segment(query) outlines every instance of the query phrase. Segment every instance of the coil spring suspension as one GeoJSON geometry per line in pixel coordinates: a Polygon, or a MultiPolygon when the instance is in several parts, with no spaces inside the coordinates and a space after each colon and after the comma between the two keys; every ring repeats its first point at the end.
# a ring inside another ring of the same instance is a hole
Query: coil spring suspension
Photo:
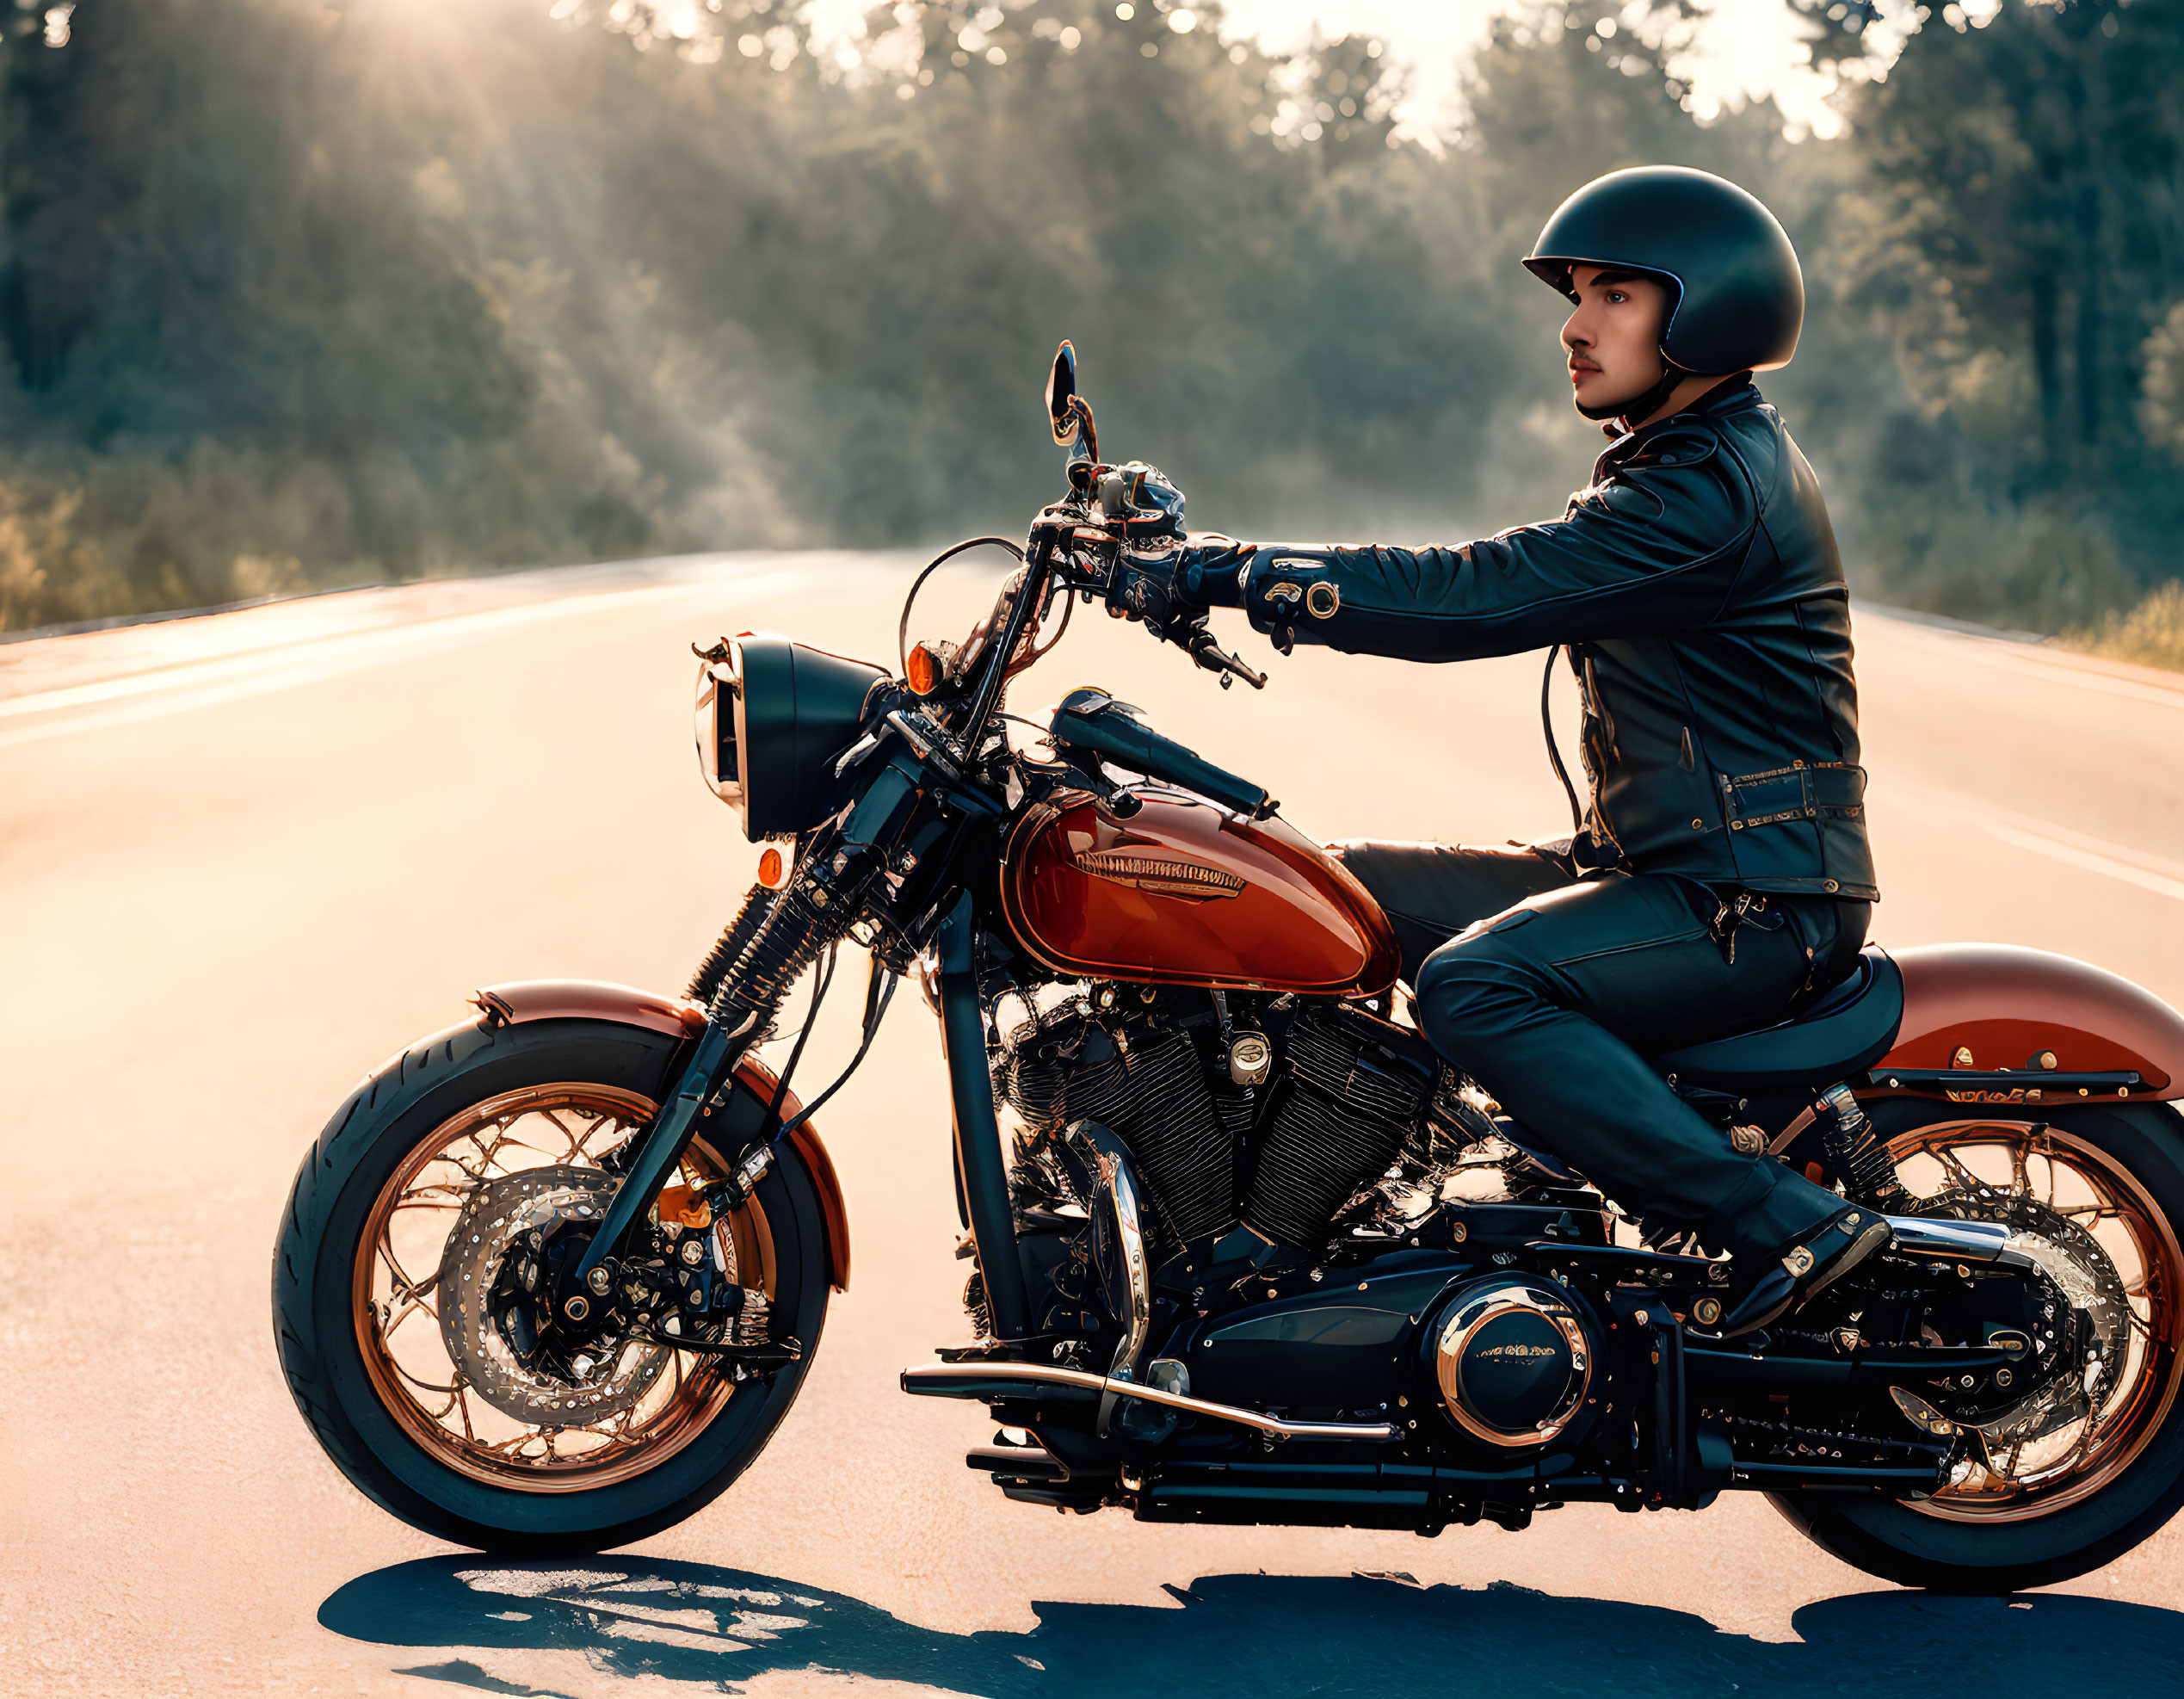
{"type": "MultiPolygon", "coordinates": [[[[757,897],[768,898],[765,913],[751,926],[748,942],[723,967],[709,1004],[710,1020],[737,1031],[755,1014],[762,1021],[770,1019],[791,986],[834,936],[836,930],[800,885],[781,892],[758,892],[746,905],[746,912],[757,906],[757,897]]],[[[725,950],[742,925],[745,917],[740,914],[715,950],[725,950]]]]}
{"type": "Polygon", "coordinates": [[[771,912],[776,893],[763,886],[754,883],[732,921],[725,928],[690,981],[686,994],[691,1001],[709,1005],[723,981],[771,912]]]}
{"type": "Polygon", "coordinates": [[[1842,1176],[1854,1200],[1886,1211],[1899,1212],[1908,1209],[1912,1201],[1897,1180],[1895,1168],[1874,1128],[1848,1085],[1837,1084],[1821,1095],[1817,1106],[1829,1115],[1823,1134],[1823,1143],[1834,1168],[1842,1176]]]}

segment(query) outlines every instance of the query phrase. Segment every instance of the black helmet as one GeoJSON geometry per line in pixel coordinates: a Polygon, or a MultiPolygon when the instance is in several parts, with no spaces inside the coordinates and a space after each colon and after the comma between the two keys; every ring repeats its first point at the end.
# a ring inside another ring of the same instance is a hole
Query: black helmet
{"type": "Polygon", "coordinates": [[[1524,265],[1574,301],[1570,272],[1575,264],[1609,266],[1657,275],[1675,287],[1660,346],[1666,359],[1687,372],[1712,373],[1776,368],[1789,362],[1799,337],[1805,290],[1795,250],[1780,225],[1756,198],[1720,176],[1684,167],[1648,166],[1619,170],[1596,179],[1570,195],[1549,218],[1524,265]]]}

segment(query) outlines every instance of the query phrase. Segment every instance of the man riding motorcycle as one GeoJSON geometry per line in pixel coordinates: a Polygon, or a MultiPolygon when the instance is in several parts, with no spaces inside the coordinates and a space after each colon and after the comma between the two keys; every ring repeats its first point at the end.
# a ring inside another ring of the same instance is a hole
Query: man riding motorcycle
{"type": "MultiPolygon", "coordinates": [[[[1878,892],[1866,839],[1847,591],[1831,528],[1813,473],[1750,378],[1791,359],[1803,318],[1802,275],[1787,235],[1760,201],[1719,177],[1680,167],[1619,170],[1583,187],[1552,213],[1525,264],[1576,306],[1561,332],[1578,411],[1608,425],[1611,442],[1563,516],[1452,548],[1255,545],[1206,535],[1136,548],[1108,592],[1110,609],[1164,628],[1200,622],[1210,607],[1237,607],[1285,652],[1297,641],[1434,663],[1559,648],[1579,683],[1589,798],[1573,839],[1508,850],[1360,841],[1342,856],[1395,924],[1422,1029],[1528,1129],[1657,1233],[1689,1231],[1733,1252],[1743,1276],[1725,1333],[1763,1327],[1889,1241],[1885,1222],[1767,1157],[1742,1152],[1667,1084],[1644,1057],[1785,1020],[1851,971],[1878,892]]],[[[1149,468],[1134,468],[1133,501],[1180,516],[1181,498],[1149,468]]]]}

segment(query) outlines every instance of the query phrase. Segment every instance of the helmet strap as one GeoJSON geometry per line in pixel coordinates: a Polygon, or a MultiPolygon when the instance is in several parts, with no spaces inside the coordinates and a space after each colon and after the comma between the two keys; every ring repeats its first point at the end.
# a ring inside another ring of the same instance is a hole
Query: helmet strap
{"type": "Polygon", "coordinates": [[[1638,396],[1601,406],[1578,405],[1577,411],[1586,418],[1597,422],[1627,420],[1643,421],[1655,412],[1669,398],[1678,384],[1692,374],[1663,356],[1663,373],[1657,383],[1638,396]]]}

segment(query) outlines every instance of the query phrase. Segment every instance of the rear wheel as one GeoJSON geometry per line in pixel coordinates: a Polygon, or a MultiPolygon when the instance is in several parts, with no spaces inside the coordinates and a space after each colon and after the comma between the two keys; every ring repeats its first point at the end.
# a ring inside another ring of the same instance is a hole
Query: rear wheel
{"type": "Polygon", "coordinates": [[[1871,1115],[1922,1212],[2008,1222],[2029,1244],[2083,1320],[2084,1362],[1999,1418],[1981,1422],[1983,1457],[1931,1498],[1912,1502],[1773,1495],[1784,1515],[1836,1557],[1891,1580],[1941,1591],[1998,1593],[2064,1580],[2101,1566],[2151,1535],[2184,1504],[2184,1406],[2176,1396],[2184,1371],[2184,1121],[2167,1104],[2058,1108],[2041,1120],[1999,1120],[1912,1099],[1876,1103],[1871,1115]]]}
{"type": "MultiPolygon", "coordinates": [[[[329,1125],[299,1171],[274,1259],[275,1330],[292,1393],[330,1456],[358,1488],[404,1522],[455,1543],[534,1555],[597,1550],[638,1540],[687,1517],[726,1488],[762,1448],[795,1396],[820,1335],[829,1294],[824,1223],[812,1178],[786,1149],[741,1206],[708,1221],[694,1208],[676,1242],[686,1261],[747,1294],[737,1337],[796,1339],[803,1356],[762,1379],[739,1379],[720,1360],[625,1334],[542,1368],[537,1353],[514,1348],[499,1317],[513,1264],[533,1233],[598,1217],[615,1183],[599,1159],[652,1116],[677,1047],[669,1037],[609,1022],[558,1020],[493,1029],[459,1027],[412,1048],[365,1082],[329,1125]]],[[[697,1189],[726,1177],[723,1152],[694,1140],[674,1184],[697,1189]]]]}

